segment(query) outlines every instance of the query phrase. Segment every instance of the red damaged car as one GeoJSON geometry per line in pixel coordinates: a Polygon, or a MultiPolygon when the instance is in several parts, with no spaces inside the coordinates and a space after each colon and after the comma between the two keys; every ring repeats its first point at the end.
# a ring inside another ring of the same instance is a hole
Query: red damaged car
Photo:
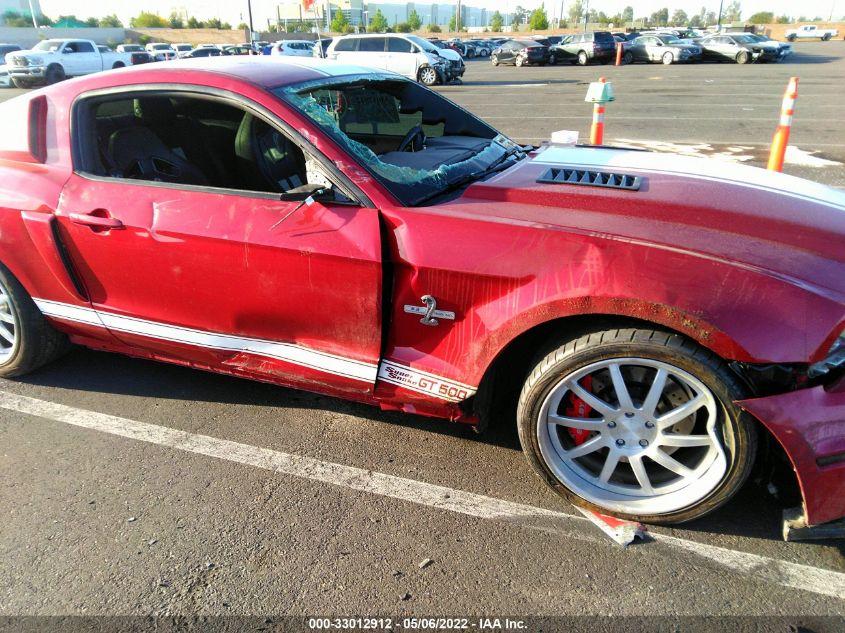
{"type": "Polygon", "coordinates": [[[648,522],[675,523],[703,516],[734,496],[763,452],[791,459],[803,496],[806,522],[816,525],[845,516],[845,195],[822,185],[750,167],[655,153],[597,147],[522,147],[438,94],[400,76],[322,61],[229,58],[137,67],[65,82],[0,104],[0,376],[21,376],[58,356],[70,343],[265,381],[473,425],[516,424],[528,461],[551,487],[577,505],[648,522]]]}

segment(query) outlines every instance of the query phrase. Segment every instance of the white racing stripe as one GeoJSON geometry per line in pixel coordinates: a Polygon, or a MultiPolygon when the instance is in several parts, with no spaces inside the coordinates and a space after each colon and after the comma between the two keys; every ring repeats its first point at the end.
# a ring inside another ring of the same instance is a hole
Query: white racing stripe
{"type": "Polygon", "coordinates": [[[117,332],[121,332],[211,349],[247,353],[270,358],[374,384],[378,369],[377,365],[342,357],[292,344],[241,337],[198,330],[140,319],[123,315],[41,299],[33,299],[41,312],[47,316],[104,327],[117,332]]]}
{"type": "MultiPolygon", "coordinates": [[[[109,434],[269,470],[276,473],[324,483],[479,518],[511,522],[521,526],[600,544],[609,542],[583,531],[586,518],[353,467],[145,423],[0,391],[0,408],[109,434]]],[[[682,551],[708,561],[717,567],[757,580],[845,600],[845,574],[749,553],[737,551],[652,532],[651,536],[673,556],[682,551]]]]}

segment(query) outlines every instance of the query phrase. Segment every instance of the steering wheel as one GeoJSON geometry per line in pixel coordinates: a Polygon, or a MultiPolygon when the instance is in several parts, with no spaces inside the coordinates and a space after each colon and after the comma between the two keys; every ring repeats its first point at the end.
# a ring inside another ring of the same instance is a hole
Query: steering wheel
{"type": "Polygon", "coordinates": [[[399,145],[396,151],[402,152],[405,151],[410,151],[414,152],[423,149],[426,138],[422,125],[418,124],[409,130],[399,145]]]}

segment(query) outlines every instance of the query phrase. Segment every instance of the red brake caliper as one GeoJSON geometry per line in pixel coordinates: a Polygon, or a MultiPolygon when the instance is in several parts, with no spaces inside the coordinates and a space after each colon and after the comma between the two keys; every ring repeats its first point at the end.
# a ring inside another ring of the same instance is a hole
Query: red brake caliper
{"type": "MultiPolygon", "coordinates": [[[[564,412],[566,416],[573,417],[584,418],[588,418],[593,409],[588,404],[572,392],[569,392],[564,412]]],[[[566,428],[567,431],[571,437],[575,445],[579,445],[583,443],[590,437],[591,431],[571,428],[566,428]]],[[[592,376],[588,375],[579,383],[583,388],[592,393],[592,376]]]]}

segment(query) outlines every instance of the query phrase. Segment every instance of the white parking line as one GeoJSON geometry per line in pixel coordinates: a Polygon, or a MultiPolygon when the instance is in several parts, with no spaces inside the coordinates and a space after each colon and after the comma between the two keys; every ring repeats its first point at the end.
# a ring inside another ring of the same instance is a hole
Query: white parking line
{"type": "MultiPolygon", "coordinates": [[[[268,470],[274,472],[484,519],[512,522],[521,526],[601,544],[608,543],[579,529],[587,522],[586,518],[367,470],[141,422],[0,391],[0,408],[70,425],[268,470]]],[[[719,567],[755,579],[845,600],[845,574],[838,572],[723,548],[653,532],[652,537],[660,544],[674,551],[683,551],[707,560],[719,567]]]]}

